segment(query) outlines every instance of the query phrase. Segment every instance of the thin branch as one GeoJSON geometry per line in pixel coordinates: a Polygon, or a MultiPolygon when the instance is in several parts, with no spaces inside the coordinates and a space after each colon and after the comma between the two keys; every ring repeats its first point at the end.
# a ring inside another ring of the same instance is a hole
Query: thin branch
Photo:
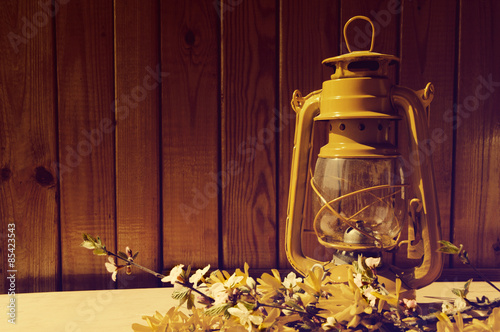
{"type": "Polygon", "coordinates": [[[500,289],[496,286],[483,274],[473,265],[469,262],[468,263],[464,263],[470,266],[480,277],[492,287],[499,292],[500,292],[500,289]]]}
{"type": "MultiPolygon", "coordinates": [[[[167,276],[164,275],[159,273],[158,273],[147,268],[130,260],[124,258],[106,249],[105,249],[108,255],[115,257],[124,261],[128,264],[126,265],[131,265],[140,269],[155,276],[156,277],[161,279],[167,276]]],[[[203,293],[189,284],[178,281],[176,281],[176,283],[183,286],[188,288],[207,299],[211,303],[215,302],[215,300],[209,296],[203,293]]]]}
{"type": "Polygon", "coordinates": [[[140,269],[155,276],[156,277],[161,279],[167,276],[164,275],[159,273],[158,273],[147,268],[134,262],[124,258],[106,249],[106,253],[111,256],[118,258],[124,261],[129,265],[131,265],[140,269]]]}
{"type": "Polygon", "coordinates": [[[276,308],[282,310],[287,310],[296,313],[302,314],[306,314],[318,319],[318,320],[322,321],[326,321],[327,320],[323,317],[319,316],[315,314],[308,313],[308,312],[304,310],[304,311],[299,310],[288,307],[284,307],[276,305],[266,304],[258,302],[257,301],[257,306],[261,306],[265,307],[276,308]]]}
{"type": "Polygon", "coordinates": [[[176,282],[176,283],[190,289],[191,290],[197,293],[203,297],[210,301],[210,303],[216,302],[215,301],[215,299],[203,293],[197,289],[193,287],[189,284],[177,281],[176,282]]]}

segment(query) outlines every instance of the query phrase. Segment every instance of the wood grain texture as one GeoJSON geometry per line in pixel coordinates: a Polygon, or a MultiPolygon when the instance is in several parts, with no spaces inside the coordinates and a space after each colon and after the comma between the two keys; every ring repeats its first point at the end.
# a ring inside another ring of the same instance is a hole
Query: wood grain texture
{"type": "MultiPolygon", "coordinates": [[[[453,226],[454,241],[459,244],[463,244],[475,265],[482,267],[500,267],[499,242],[500,226],[498,210],[500,203],[500,175],[499,171],[500,159],[500,114],[497,109],[500,102],[500,67],[498,61],[500,54],[500,45],[498,41],[500,34],[500,23],[498,19],[500,5],[499,1],[484,1],[478,2],[460,1],[460,32],[457,110],[455,127],[457,132],[456,139],[454,222],[453,226]]],[[[456,266],[460,267],[461,263],[456,262],[456,266]]]]}
{"type": "Polygon", "coordinates": [[[57,178],[50,165],[56,161],[57,152],[54,77],[53,31],[54,26],[49,13],[44,11],[36,2],[28,1],[0,2],[0,29],[2,36],[0,43],[2,58],[0,65],[0,241],[0,273],[2,277],[0,284],[0,292],[9,292],[10,284],[6,278],[9,274],[6,270],[17,270],[14,292],[52,291],[57,290],[59,280],[58,219],[57,178]],[[14,259],[14,266],[9,266],[9,258],[14,259]]]}
{"type": "Polygon", "coordinates": [[[167,4],[161,1],[161,70],[169,75],[162,80],[162,142],[163,242],[163,265],[167,269],[179,263],[202,267],[210,263],[212,267],[218,266],[219,257],[218,208],[218,151],[219,113],[218,109],[219,59],[218,16],[212,2],[184,1],[167,4]]]}
{"type": "Polygon", "coordinates": [[[116,250],[115,239],[115,170],[114,155],[115,139],[113,107],[114,103],[113,50],[113,1],[95,0],[93,1],[72,1],[61,7],[56,19],[57,73],[58,88],[59,150],[61,193],[61,242],[63,290],[93,289],[115,287],[104,265],[105,257],[96,257],[89,251],[79,247],[82,232],[100,235],[109,250],[116,250]]]}
{"type": "MultiPolygon", "coordinates": [[[[456,32],[455,28],[456,12],[456,0],[434,2],[430,1],[404,1],[401,28],[401,47],[400,84],[415,90],[423,89],[428,82],[432,82],[436,90],[434,99],[431,105],[430,122],[431,148],[426,155],[433,159],[434,169],[441,219],[442,239],[450,240],[451,189],[452,178],[453,125],[446,116],[453,110],[453,103],[455,82],[449,78],[454,77],[456,58],[455,50],[456,32]]],[[[398,258],[402,258],[406,255],[398,255],[398,258]]]]}
{"type": "MultiPolygon", "coordinates": [[[[418,90],[431,80],[437,89],[431,109],[431,131],[442,129],[440,141],[433,152],[444,237],[464,245],[477,266],[494,270],[500,268],[500,233],[497,210],[500,203],[500,116],[496,106],[500,103],[499,24],[500,5],[495,1],[456,1],[402,0],[402,13],[399,0],[271,1],[170,1],[56,0],[56,7],[45,7],[44,2],[20,0],[0,2],[0,52],[0,267],[2,275],[6,273],[8,224],[16,222],[16,257],[19,292],[115,288],[104,267],[105,257],[96,257],[79,246],[82,231],[101,236],[111,251],[128,245],[141,252],[138,262],[154,269],[168,269],[178,263],[231,269],[247,263],[258,272],[277,267],[290,269],[283,250],[294,120],[289,104],[292,91],[299,88],[304,94],[319,89],[331,72],[320,64],[324,58],[346,52],[341,28],[354,15],[367,15],[377,24],[374,51],[401,56],[401,65],[390,72],[393,82],[418,90]]],[[[371,31],[362,21],[349,32],[355,49],[367,49],[371,31]]],[[[332,254],[317,245],[313,232],[304,235],[305,252],[324,260],[332,254]]],[[[137,275],[135,279],[123,279],[117,287],[155,286],[157,279],[137,275]]],[[[0,291],[6,292],[6,279],[0,281],[0,291]]],[[[462,268],[462,264],[456,261],[448,267],[462,268]]]]}
{"type": "Polygon", "coordinates": [[[275,2],[264,1],[254,1],[222,2],[222,129],[222,171],[229,175],[222,179],[222,213],[223,261],[225,269],[241,266],[245,261],[253,268],[276,266],[277,261],[276,158],[277,134],[275,128],[277,73],[278,60],[277,51],[277,21],[278,9],[275,2]]]}
{"type": "MultiPolygon", "coordinates": [[[[331,69],[321,64],[324,59],[338,55],[339,50],[340,24],[339,9],[340,1],[318,1],[306,2],[297,0],[297,1],[280,1],[280,50],[279,105],[280,118],[278,123],[279,133],[279,190],[278,197],[280,242],[279,243],[279,268],[285,268],[289,266],[284,248],[291,163],[295,125],[295,115],[290,105],[292,94],[295,89],[299,89],[304,96],[313,91],[321,89],[323,81],[330,79],[331,69]]],[[[303,237],[303,248],[306,254],[321,260],[330,260],[331,256],[324,258],[325,248],[319,244],[314,233],[303,237]]],[[[307,220],[304,224],[305,229],[312,229],[312,220],[307,220]]]]}
{"type": "MultiPolygon", "coordinates": [[[[160,66],[159,49],[159,2],[142,2],[135,0],[115,1],[115,74],[116,130],[116,202],[117,244],[118,250],[124,251],[127,245],[135,252],[140,251],[137,262],[154,270],[161,271],[162,266],[161,255],[160,211],[160,178],[159,174],[160,144],[159,130],[160,126],[160,88],[161,78],[157,70],[160,66]]],[[[158,285],[159,279],[135,268],[131,277],[124,274],[118,279],[118,287],[150,287],[158,285]]]]}

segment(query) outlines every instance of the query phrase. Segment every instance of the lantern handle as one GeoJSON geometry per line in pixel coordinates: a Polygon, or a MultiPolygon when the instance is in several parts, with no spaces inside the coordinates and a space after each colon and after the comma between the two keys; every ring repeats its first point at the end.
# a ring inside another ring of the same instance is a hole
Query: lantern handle
{"type": "Polygon", "coordinates": [[[305,99],[299,90],[295,90],[293,93],[291,103],[292,108],[296,113],[299,112],[303,105],[304,105],[305,99]]]}
{"type": "Polygon", "coordinates": [[[420,98],[425,109],[427,117],[427,123],[429,127],[430,125],[430,104],[432,101],[434,97],[435,88],[431,82],[429,82],[424,89],[417,91],[417,95],[421,97],[420,98]]]}
{"type": "Polygon", "coordinates": [[[304,216],[304,205],[306,193],[307,171],[309,168],[307,157],[311,150],[311,137],[313,130],[314,119],[319,113],[321,90],[314,91],[302,98],[300,91],[296,90],[293,94],[291,103],[293,108],[296,113],[296,126],[292,159],[290,186],[285,234],[286,238],[285,244],[285,248],[288,260],[294,269],[303,275],[306,276],[313,265],[320,262],[305,255],[302,249],[301,242],[302,227],[304,216]]]}
{"type": "Polygon", "coordinates": [[[414,268],[412,272],[403,274],[410,278],[404,278],[403,282],[413,289],[421,288],[433,282],[441,273],[443,266],[442,255],[437,252],[440,235],[440,219],[435,182],[433,172],[433,167],[430,153],[426,153],[419,149],[429,138],[426,109],[433,97],[433,85],[428,85],[426,89],[416,92],[408,88],[399,86],[394,86],[391,93],[393,105],[404,110],[404,117],[411,132],[410,145],[414,153],[410,171],[418,202],[419,217],[417,218],[419,234],[424,243],[423,250],[424,256],[420,265],[414,268]]]}
{"type": "Polygon", "coordinates": [[[349,24],[353,21],[357,19],[361,19],[369,22],[372,28],[372,34],[371,43],[370,47],[369,52],[373,51],[375,35],[375,28],[373,23],[368,17],[359,15],[360,16],[355,16],[349,19],[346,23],[344,27],[343,33],[347,48],[350,54],[352,52],[346,35],[346,31],[349,24]]]}

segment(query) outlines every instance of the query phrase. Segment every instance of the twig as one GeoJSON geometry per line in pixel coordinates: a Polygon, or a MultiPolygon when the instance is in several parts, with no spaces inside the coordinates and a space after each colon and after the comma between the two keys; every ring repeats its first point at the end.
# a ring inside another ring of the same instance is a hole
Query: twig
{"type": "Polygon", "coordinates": [[[158,273],[147,268],[134,262],[124,258],[106,249],[106,253],[111,256],[118,258],[126,262],[127,262],[128,265],[132,265],[144,271],[153,275],[158,278],[162,279],[162,278],[166,277],[165,275],[158,273]]]}
{"type": "Polygon", "coordinates": [[[500,289],[496,286],[484,275],[474,266],[469,262],[463,264],[466,264],[470,266],[481,278],[496,290],[499,292],[500,292],[500,289]]]}
{"type": "Polygon", "coordinates": [[[203,297],[210,301],[210,303],[216,302],[215,301],[215,299],[203,293],[197,289],[193,287],[189,284],[184,283],[182,282],[176,281],[176,283],[183,286],[184,287],[188,288],[193,291],[197,293],[203,297]]]}

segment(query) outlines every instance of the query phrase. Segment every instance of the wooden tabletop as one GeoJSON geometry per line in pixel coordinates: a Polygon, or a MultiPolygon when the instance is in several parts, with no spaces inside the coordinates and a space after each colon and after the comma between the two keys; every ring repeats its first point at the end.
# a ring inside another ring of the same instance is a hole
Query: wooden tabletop
{"type": "MultiPolygon", "coordinates": [[[[9,323],[8,307],[11,296],[4,294],[0,296],[0,304],[4,313],[0,319],[0,331],[50,331],[73,332],[96,331],[130,331],[133,323],[146,323],[142,320],[141,315],[152,315],[156,310],[163,314],[178,302],[171,298],[172,288],[149,288],[142,289],[59,292],[21,294],[15,295],[16,325],[9,323]]],[[[462,288],[465,282],[438,282],[417,291],[417,302],[440,307],[443,300],[453,301],[456,297],[451,293],[451,288],[462,288]]],[[[490,286],[483,282],[473,282],[470,288],[469,299],[484,295],[492,299],[500,297],[498,293],[490,286]]],[[[500,283],[495,283],[498,287],[500,283]]]]}

